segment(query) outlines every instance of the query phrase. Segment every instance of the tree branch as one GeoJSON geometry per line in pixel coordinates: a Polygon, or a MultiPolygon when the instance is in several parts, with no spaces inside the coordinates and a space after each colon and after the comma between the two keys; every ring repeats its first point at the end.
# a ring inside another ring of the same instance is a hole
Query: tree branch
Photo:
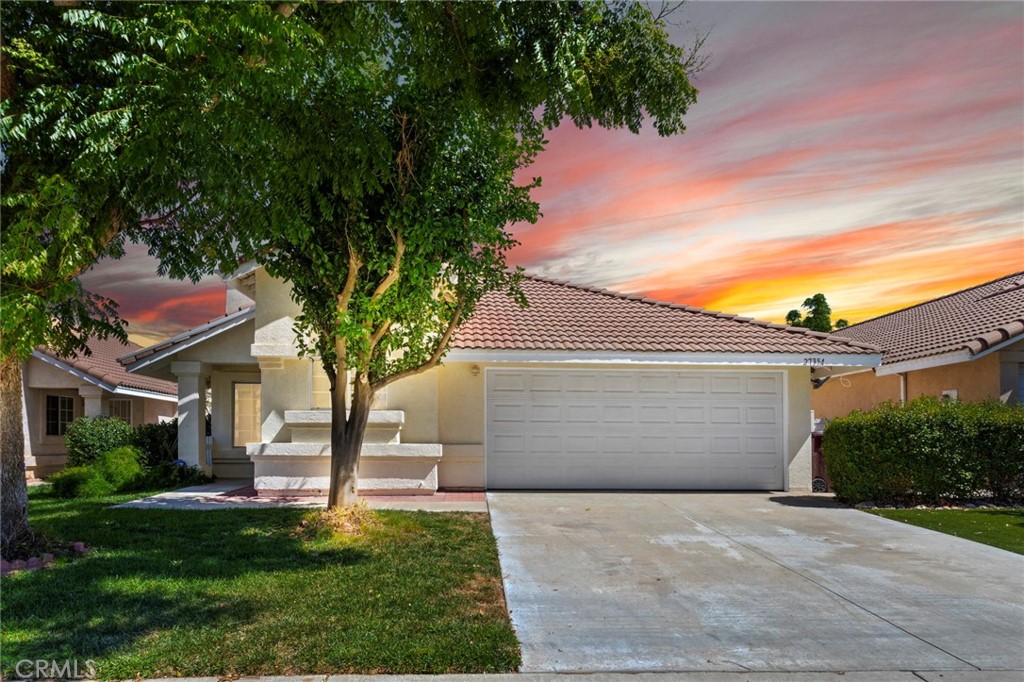
{"type": "Polygon", "coordinates": [[[378,285],[375,289],[371,297],[371,302],[378,299],[398,280],[403,255],[405,250],[405,243],[401,235],[401,230],[396,230],[395,235],[396,249],[393,264],[385,277],[378,285]]]}
{"type": "Polygon", "coordinates": [[[445,331],[440,338],[433,354],[427,361],[416,367],[408,369],[381,380],[372,384],[371,388],[375,392],[401,379],[422,373],[436,366],[440,361],[460,321],[465,303],[461,299],[445,331]]]}
{"type": "Polygon", "coordinates": [[[362,264],[350,242],[348,245],[349,256],[348,271],[345,283],[341,293],[337,299],[338,303],[337,310],[342,313],[347,312],[348,306],[352,295],[355,289],[359,269],[361,268],[362,264]]]}

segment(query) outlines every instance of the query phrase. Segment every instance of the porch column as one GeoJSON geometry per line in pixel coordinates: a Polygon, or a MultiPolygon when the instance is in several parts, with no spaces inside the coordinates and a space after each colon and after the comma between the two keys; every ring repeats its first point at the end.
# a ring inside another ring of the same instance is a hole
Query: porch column
{"type": "Polygon", "coordinates": [[[206,461],[206,392],[210,369],[205,363],[195,362],[171,362],[171,372],[177,376],[178,390],[178,457],[190,466],[198,467],[208,474],[212,474],[212,466],[206,461]]]}
{"type": "Polygon", "coordinates": [[[98,417],[103,416],[102,403],[102,399],[103,389],[90,384],[86,384],[79,387],[78,392],[83,399],[84,405],[83,415],[87,417],[98,417]]]}

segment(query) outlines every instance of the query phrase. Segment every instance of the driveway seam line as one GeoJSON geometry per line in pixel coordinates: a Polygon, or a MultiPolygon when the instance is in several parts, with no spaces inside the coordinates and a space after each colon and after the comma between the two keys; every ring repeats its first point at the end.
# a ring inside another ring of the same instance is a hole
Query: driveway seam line
{"type": "Polygon", "coordinates": [[[794,574],[851,605],[871,615],[916,639],[973,668],[977,671],[982,671],[980,667],[954,654],[893,622],[868,608],[859,604],[848,597],[820,583],[810,576],[794,568],[787,565],[756,548],[746,544],[739,540],[711,526],[705,524],[672,507],[659,499],[659,503],[687,519],[693,523],[735,543],[761,557],[794,574]]]}

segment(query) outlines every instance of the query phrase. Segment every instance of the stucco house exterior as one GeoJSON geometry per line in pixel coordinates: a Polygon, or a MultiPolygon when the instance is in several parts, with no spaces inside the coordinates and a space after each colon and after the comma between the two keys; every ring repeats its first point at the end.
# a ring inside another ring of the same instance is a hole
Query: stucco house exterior
{"type": "MultiPolygon", "coordinates": [[[[876,366],[882,361],[878,348],[829,335],[530,276],[522,286],[531,306],[523,310],[503,295],[486,295],[472,318],[459,329],[442,366],[394,383],[376,397],[359,466],[360,492],[428,494],[439,489],[793,489],[810,487],[811,381],[816,372],[842,373],[876,366]]],[[[228,278],[229,285],[253,301],[209,323],[120,359],[132,373],[178,381],[179,455],[220,477],[252,479],[260,495],[318,494],[329,486],[329,400],[326,377],[317,363],[297,355],[293,327],[298,308],[289,295],[289,285],[250,265],[228,278]],[[210,390],[213,444],[207,461],[201,418],[207,386],[210,390]]]]}
{"type": "Polygon", "coordinates": [[[827,419],[846,415],[854,409],[868,410],[885,401],[901,402],[923,396],[950,396],[969,403],[987,399],[1024,402],[1024,272],[1019,272],[844,328],[840,333],[854,341],[876,345],[884,350],[884,362],[878,367],[828,379],[813,395],[812,403],[816,416],[827,419]]]}
{"type": "Polygon", "coordinates": [[[113,338],[101,340],[93,338],[87,344],[92,354],[70,358],[61,356],[46,348],[37,349],[22,367],[23,416],[26,474],[29,478],[42,478],[62,469],[67,461],[63,434],[70,421],[81,416],[111,416],[120,418],[135,426],[173,417],[177,408],[177,385],[172,381],[128,373],[117,360],[119,356],[142,349],[138,344],[121,342],[113,338]]]}

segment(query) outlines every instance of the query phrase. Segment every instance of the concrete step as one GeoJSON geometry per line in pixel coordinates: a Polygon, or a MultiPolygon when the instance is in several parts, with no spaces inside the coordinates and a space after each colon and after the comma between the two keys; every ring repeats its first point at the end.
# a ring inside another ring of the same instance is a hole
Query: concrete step
{"type": "MultiPolygon", "coordinates": [[[[331,411],[324,409],[285,411],[285,425],[291,429],[291,440],[295,443],[330,443],[331,411]]],[[[371,410],[367,425],[364,439],[364,443],[380,443],[395,444],[400,443],[400,432],[404,424],[404,410],[371,410]]]]}
{"type": "MultiPolygon", "coordinates": [[[[254,485],[259,495],[323,494],[330,486],[330,445],[325,443],[255,443],[247,445],[246,450],[254,466],[254,485]]],[[[360,491],[394,494],[434,494],[438,485],[438,464],[442,456],[442,445],[434,444],[366,443],[363,447],[358,468],[360,491]]]]}

